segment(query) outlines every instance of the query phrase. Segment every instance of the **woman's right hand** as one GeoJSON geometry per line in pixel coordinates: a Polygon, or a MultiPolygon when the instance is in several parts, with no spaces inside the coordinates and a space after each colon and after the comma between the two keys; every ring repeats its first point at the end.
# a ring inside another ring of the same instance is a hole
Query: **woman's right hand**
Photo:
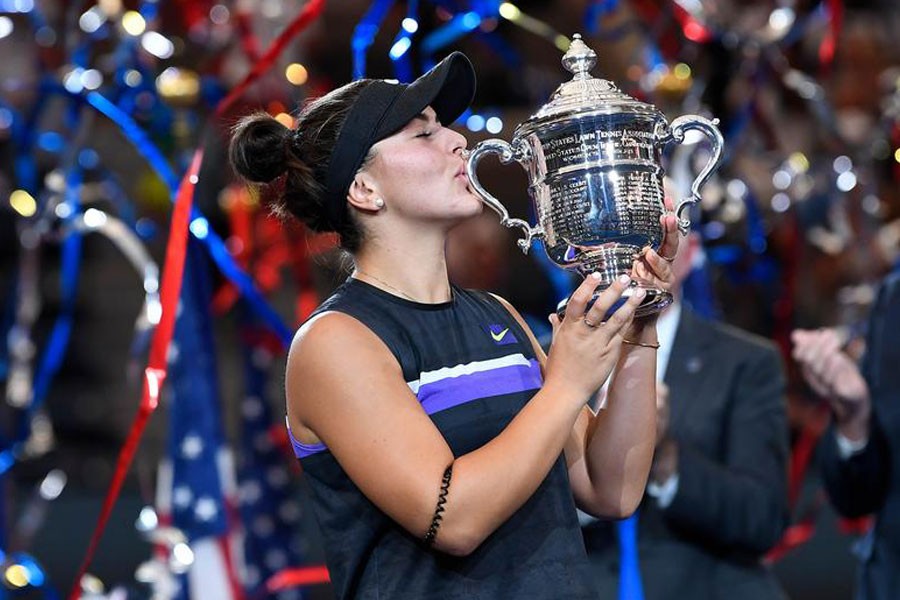
{"type": "Polygon", "coordinates": [[[631,323],[636,309],[644,298],[645,292],[642,288],[636,288],[633,294],[604,321],[604,317],[629,286],[631,279],[624,274],[599,295],[589,311],[585,311],[600,281],[599,274],[591,273],[581,284],[570,297],[564,317],[561,321],[555,313],[549,317],[553,328],[553,340],[549,351],[544,374],[545,384],[563,385],[576,391],[583,401],[594,393],[604,383],[618,360],[622,341],[622,334],[631,323]]]}

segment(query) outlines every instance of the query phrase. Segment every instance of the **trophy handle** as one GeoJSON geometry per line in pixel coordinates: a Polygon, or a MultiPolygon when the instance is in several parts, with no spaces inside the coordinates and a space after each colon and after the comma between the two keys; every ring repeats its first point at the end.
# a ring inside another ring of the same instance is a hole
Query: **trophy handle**
{"type": "Polygon", "coordinates": [[[717,126],[720,120],[716,119],[711,120],[695,115],[684,115],[673,120],[666,136],[661,140],[664,145],[671,143],[683,143],[686,130],[695,129],[708,136],[712,142],[712,156],[691,185],[691,196],[682,200],[675,208],[675,212],[680,232],[686,236],[690,223],[690,219],[682,216],[685,209],[701,200],[699,189],[718,167],[721,161],[724,142],[723,137],[717,126]]]}
{"type": "Polygon", "coordinates": [[[509,228],[518,227],[523,230],[525,237],[516,241],[518,245],[526,255],[534,238],[540,239],[543,235],[543,229],[538,225],[532,228],[526,221],[516,218],[511,218],[505,206],[495,197],[484,189],[477,177],[476,171],[478,162],[487,154],[497,154],[502,164],[507,164],[514,159],[521,164],[530,162],[530,157],[528,152],[520,147],[516,150],[506,141],[499,139],[488,139],[477,144],[468,154],[466,161],[466,171],[469,183],[484,203],[500,216],[500,224],[509,228]]]}

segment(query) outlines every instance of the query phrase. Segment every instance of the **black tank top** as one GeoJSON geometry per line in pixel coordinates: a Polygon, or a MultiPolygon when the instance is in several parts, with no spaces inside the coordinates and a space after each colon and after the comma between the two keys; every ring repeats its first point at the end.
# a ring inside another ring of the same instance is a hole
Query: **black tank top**
{"type": "MultiPolygon", "coordinates": [[[[304,445],[291,438],[311,488],[315,512],[324,535],[326,560],[338,599],[520,599],[595,599],[564,460],[561,455],[533,496],[469,556],[453,557],[427,547],[372,504],[353,483],[324,445],[304,445]]],[[[453,288],[450,303],[420,304],[399,298],[363,282],[351,278],[314,312],[337,311],[353,316],[375,333],[389,348],[400,364],[406,381],[457,457],[477,449],[498,435],[543,384],[539,365],[528,337],[508,311],[490,294],[453,288]]]]}

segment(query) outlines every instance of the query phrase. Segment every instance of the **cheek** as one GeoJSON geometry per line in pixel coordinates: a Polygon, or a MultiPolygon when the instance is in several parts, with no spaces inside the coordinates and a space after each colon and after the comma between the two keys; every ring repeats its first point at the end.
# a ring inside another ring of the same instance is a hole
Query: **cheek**
{"type": "Polygon", "coordinates": [[[427,155],[423,154],[419,156],[408,157],[404,160],[396,160],[390,165],[390,169],[386,169],[384,180],[386,185],[395,193],[416,195],[439,184],[442,177],[446,177],[447,165],[435,160],[429,160],[427,155]]]}

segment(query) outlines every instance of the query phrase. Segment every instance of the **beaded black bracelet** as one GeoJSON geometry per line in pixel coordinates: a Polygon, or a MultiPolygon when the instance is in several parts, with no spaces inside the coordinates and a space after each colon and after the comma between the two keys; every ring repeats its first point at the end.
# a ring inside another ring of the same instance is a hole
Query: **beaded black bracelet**
{"type": "Polygon", "coordinates": [[[443,476],[435,512],[429,528],[423,538],[426,545],[430,546],[433,544],[442,520],[448,493],[452,474],[452,470],[453,464],[451,463],[445,470],[443,476]]]}

